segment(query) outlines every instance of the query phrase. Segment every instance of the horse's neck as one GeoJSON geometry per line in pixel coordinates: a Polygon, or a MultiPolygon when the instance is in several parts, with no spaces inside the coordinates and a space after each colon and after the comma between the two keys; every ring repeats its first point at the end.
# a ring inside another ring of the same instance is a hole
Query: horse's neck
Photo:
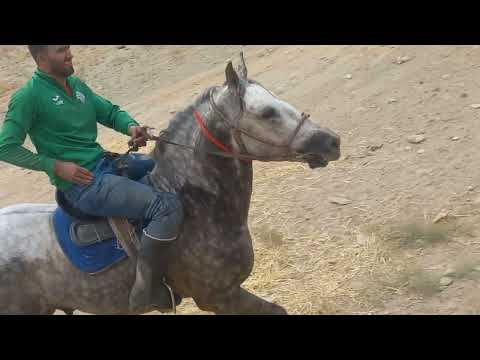
{"type": "MultiPolygon", "coordinates": [[[[155,152],[157,166],[151,175],[159,188],[164,191],[172,191],[182,194],[186,206],[203,207],[205,211],[213,211],[237,218],[241,222],[246,221],[252,192],[252,181],[253,175],[252,164],[235,159],[206,154],[207,151],[220,151],[204,137],[193,117],[181,114],[185,118],[181,121],[173,122],[168,129],[168,139],[173,142],[197,147],[195,152],[171,145],[159,143],[155,152]]],[[[209,110],[208,104],[203,104],[198,107],[199,112],[206,114],[211,120],[205,119],[212,134],[226,145],[232,147],[231,134],[218,121],[209,110]]]]}

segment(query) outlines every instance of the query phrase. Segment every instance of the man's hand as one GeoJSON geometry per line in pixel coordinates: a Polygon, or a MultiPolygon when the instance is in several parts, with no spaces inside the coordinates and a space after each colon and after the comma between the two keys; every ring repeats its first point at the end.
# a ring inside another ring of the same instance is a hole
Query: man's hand
{"type": "Polygon", "coordinates": [[[81,167],[74,163],[70,162],[59,161],[57,160],[54,165],[54,171],[55,175],[56,175],[64,180],[80,185],[89,185],[95,177],[91,172],[86,169],[81,167]]]}
{"type": "Polygon", "coordinates": [[[134,147],[136,152],[140,146],[141,147],[145,147],[147,144],[147,140],[149,139],[147,131],[145,127],[139,126],[131,126],[128,130],[129,135],[131,136],[131,140],[129,142],[129,146],[134,147]]]}

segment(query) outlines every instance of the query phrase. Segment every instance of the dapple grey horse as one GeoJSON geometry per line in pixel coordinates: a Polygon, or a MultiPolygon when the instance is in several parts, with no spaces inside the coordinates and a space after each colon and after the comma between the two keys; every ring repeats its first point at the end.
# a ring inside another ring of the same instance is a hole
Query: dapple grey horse
{"type": "MultiPolygon", "coordinates": [[[[340,137],[330,130],[319,126],[286,102],[281,100],[257,82],[248,79],[246,66],[242,55],[240,65],[236,71],[230,61],[226,68],[226,81],[224,85],[209,88],[195,100],[193,104],[173,118],[168,128],[159,137],[152,155],[156,165],[150,176],[151,181],[158,190],[179,193],[184,204],[185,218],[178,241],[171,250],[167,281],[175,292],[184,298],[192,298],[200,309],[218,314],[286,314],[284,308],[254,295],[240,287],[252,271],[254,255],[248,222],[253,173],[251,160],[270,161],[295,161],[308,163],[311,168],[323,167],[340,157],[340,137]]],[[[129,295],[135,276],[135,264],[130,260],[124,260],[108,270],[93,276],[81,272],[71,265],[58,245],[52,224],[52,214],[57,204],[22,204],[0,209],[0,314],[52,314],[57,309],[74,309],[93,314],[129,314],[129,295]]],[[[154,308],[146,308],[141,313],[151,312],[154,308]]]]}

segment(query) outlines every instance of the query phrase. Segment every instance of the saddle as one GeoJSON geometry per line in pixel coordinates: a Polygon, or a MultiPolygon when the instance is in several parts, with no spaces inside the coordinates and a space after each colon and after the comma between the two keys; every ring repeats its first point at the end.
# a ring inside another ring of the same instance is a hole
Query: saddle
{"type": "MultiPolygon", "coordinates": [[[[100,217],[87,214],[71,205],[63,192],[57,190],[55,196],[57,204],[68,216],[72,218],[72,223],[70,227],[70,235],[72,242],[79,246],[86,246],[116,238],[129,257],[135,260],[140,246],[137,233],[139,227],[141,229],[140,223],[134,224],[124,218],[104,217],[100,217]]],[[[121,164],[117,165],[118,175],[128,177],[128,166],[121,164]]],[[[120,156],[119,154],[106,152],[106,155],[116,158],[120,156]]]]}

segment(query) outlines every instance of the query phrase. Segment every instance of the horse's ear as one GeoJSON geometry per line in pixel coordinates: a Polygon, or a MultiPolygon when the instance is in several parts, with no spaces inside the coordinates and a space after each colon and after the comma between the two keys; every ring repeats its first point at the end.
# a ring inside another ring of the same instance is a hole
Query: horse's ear
{"type": "Polygon", "coordinates": [[[245,80],[247,80],[248,76],[248,72],[244,57],[243,52],[240,52],[240,63],[238,67],[237,66],[237,71],[241,78],[242,78],[245,80]]]}
{"type": "Polygon", "coordinates": [[[231,61],[228,62],[226,69],[226,78],[228,87],[233,90],[237,91],[239,87],[240,81],[238,75],[234,69],[231,61]]]}

